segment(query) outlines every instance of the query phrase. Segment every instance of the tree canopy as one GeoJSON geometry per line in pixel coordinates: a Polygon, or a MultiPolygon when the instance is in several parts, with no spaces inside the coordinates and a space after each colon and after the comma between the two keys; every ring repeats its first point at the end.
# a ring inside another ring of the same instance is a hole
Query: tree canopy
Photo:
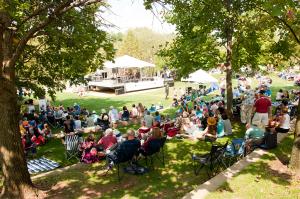
{"type": "MultiPolygon", "coordinates": [[[[102,21],[97,18],[97,12],[104,3],[93,4],[84,7],[79,6],[75,9],[71,9],[63,15],[50,17],[58,8],[64,4],[59,1],[50,3],[41,2],[32,0],[33,1],[10,1],[4,4],[6,13],[10,17],[12,28],[14,28],[14,43],[11,50],[16,51],[24,38],[33,27],[38,27],[44,22],[51,19],[48,25],[35,32],[28,40],[19,58],[16,62],[16,82],[18,87],[26,87],[34,90],[37,96],[44,95],[46,89],[51,96],[58,90],[64,88],[66,80],[72,83],[77,83],[84,82],[84,75],[95,70],[106,60],[111,60],[114,54],[114,50],[112,40],[106,32],[100,29],[102,21]]],[[[72,2],[70,6],[76,3],[72,2]]],[[[86,1],[91,3],[93,1],[86,1]]]]}

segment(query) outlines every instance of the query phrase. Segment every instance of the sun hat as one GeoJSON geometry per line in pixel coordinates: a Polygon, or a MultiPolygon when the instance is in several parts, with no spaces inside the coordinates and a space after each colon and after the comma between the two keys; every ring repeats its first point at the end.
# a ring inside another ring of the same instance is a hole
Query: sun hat
{"type": "Polygon", "coordinates": [[[101,112],[102,114],[107,112],[106,111],[105,109],[101,109],[101,112]]]}
{"type": "Polygon", "coordinates": [[[96,111],[94,110],[93,109],[92,114],[96,114],[96,111]]]}
{"type": "Polygon", "coordinates": [[[217,124],[216,123],[216,119],[213,117],[209,117],[207,120],[207,124],[212,126],[213,125],[217,124]]]}
{"type": "Polygon", "coordinates": [[[110,105],[110,109],[113,109],[115,107],[111,106],[110,105]]]}
{"type": "Polygon", "coordinates": [[[281,112],[288,113],[288,108],[286,107],[285,107],[281,110],[283,111],[281,112]]]}

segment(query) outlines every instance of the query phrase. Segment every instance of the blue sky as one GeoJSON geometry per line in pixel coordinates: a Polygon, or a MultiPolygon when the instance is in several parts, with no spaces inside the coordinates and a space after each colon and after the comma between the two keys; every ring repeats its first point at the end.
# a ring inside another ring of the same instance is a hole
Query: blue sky
{"type": "Polygon", "coordinates": [[[167,33],[174,32],[175,28],[169,24],[165,23],[162,19],[158,19],[150,10],[145,10],[143,4],[143,0],[107,0],[110,5],[111,5],[110,9],[105,11],[102,15],[105,19],[116,26],[117,28],[110,29],[115,32],[119,31],[124,32],[128,29],[138,27],[147,27],[157,32],[163,33],[167,33]]]}

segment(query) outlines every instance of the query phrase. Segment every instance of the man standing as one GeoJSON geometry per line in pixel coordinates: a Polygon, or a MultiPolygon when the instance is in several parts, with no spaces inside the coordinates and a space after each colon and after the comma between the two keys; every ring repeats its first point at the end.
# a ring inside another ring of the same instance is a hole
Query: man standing
{"type": "Polygon", "coordinates": [[[165,85],[165,97],[166,95],[165,99],[168,99],[169,91],[169,85],[167,82],[165,85]]]}
{"type": "Polygon", "coordinates": [[[242,102],[241,111],[241,122],[245,124],[247,123],[251,123],[252,109],[254,102],[254,98],[255,94],[253,90],[252,91],[250,85],[247,85],[246,88],[244,95],[244,98],[242,102]]]}
{"type": "Polygon", "coordinates": [[[257,123],[261,128],[264,128],[267,124],[268,126],[269,117],[271,120],[272,114],[272,104],[269,98],[264,95],[265,93],[265,91],[264,90],[260,90],[259,95],[259,99],[256,100],[254,104],[253,109],[254,116],[252,121],[257,123]]]}

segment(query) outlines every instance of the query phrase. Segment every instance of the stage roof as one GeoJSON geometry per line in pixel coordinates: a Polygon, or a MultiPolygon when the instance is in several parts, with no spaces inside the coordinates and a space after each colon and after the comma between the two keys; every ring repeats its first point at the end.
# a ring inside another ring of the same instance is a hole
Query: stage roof
{"type": "Polygon", "coordinates": [[[104,68],[140,68],[151,67],[155,67],[155,65],[151,63],[146,62],[135,58],[127,55],[122,56],[117,58],[115,58],[114,63],[109,61],[105,62],[104,64],[104,68]]]}
{"type": "Polygon", "coordinates": [[[201,69],[198,70],[190,74],[189,75],[187,78],[181,78],[181,81],[190,82],[201,83],[205,84],[203,83],[217,83],[218,81],[218,80],[210,75],[205,71],[201,69]]]}

